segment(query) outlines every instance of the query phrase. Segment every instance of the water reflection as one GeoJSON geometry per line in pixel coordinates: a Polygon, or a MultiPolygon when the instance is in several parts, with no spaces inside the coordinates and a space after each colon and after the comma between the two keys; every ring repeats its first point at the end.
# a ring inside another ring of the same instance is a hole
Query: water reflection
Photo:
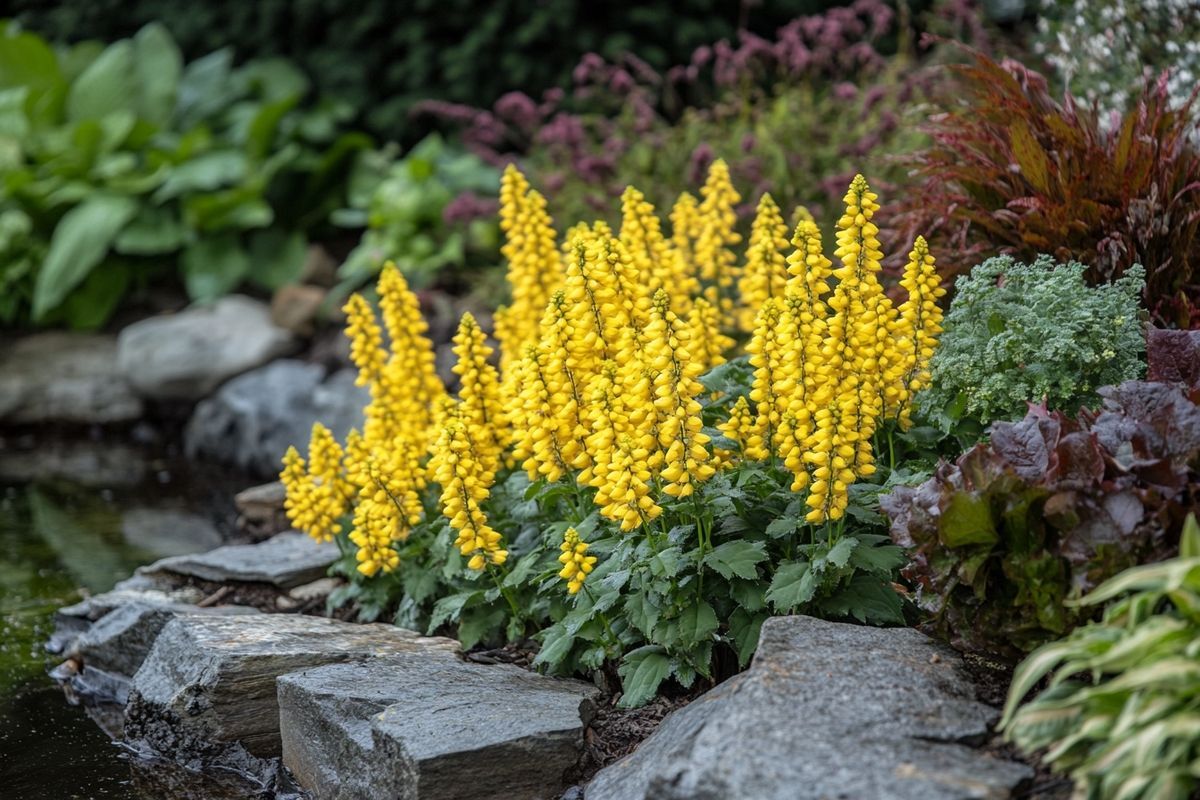
{"type": "Polygon", "coordinates": [[[45,673],[50,662],[42,647],[51,630],[54,610],[81,599],[82,593],[105,592],[140,565],[162,556],[210,549],[233,530],[232,492],[246,483],[240,477],[189,466],[122,444],[93,443],[43,444],[26,449],[0,439],[0,795],[7,800],[65,800],[71,798],[233,797],[216,782],[191,780],[189,789],[165,789],[160,780],[130,766],[119,749],[80,708],[70,706],[45,673]]]}

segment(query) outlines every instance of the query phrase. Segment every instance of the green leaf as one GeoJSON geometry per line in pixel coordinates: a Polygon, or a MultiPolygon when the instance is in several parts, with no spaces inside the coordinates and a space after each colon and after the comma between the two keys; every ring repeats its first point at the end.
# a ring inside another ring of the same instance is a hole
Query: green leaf
{"type": "Polygon", "coordinates": [[[654,600],[650,599],[645,593],[636,592],[629,595],[625,603],[625,611],[630,623],[645,635],[649,636],[657,625],[661,615],[661,609],[654,600]]]}
{"type": "Polygon", "coordinates": [[[834,617],[851,617],[863,623],[879,625],[901,625],[905,623],[901,599],[887,582],[871,575],[857,574],[852,577],[849,582],[832,595],[821,600],[818,606],[823,614],[834,617]]]}
{"type": "Polygon", "coordinates": [[[738,658],[739,668],[745,667],[749,662],[757,646],[762,625],[766,618],[766,614],[753,614],[739,608],[731,615],[729,626],[738,658]]]}
{"type": "Polygon", "coordinates": [[[810,601],[815,593],[817,582],[808,562],[784,562],[776,572],[765,598],[779,611],[790,611],[810,601]]]}
{"type": "Polygon", "coordinates": [[[715,611],[708,602],[702,600],[688,603],[679,616],[679,632],[681,637],[686,643],[690,644],[707,640],[718,629],[718,622],[715,611]]]}
{"type": "Polygon", "coordinates": [[[203,238],[183,251],[182,262],[184,282],[190,299],[201,302],[210,302],[230,292],[238,286],[248,274],[251,266],[250,258],[240,244],[237,236],[232,234],[203,238]]]}
{"type": "Polygon", "coordinates": [[[727,579],[734,576],[749,580],[755,580],[758,576],[756,565],[767,558],[765,543],[736,540],[717,546],[705,556],[704,563],[727,579]]]}
{"type": "Polygon", "coordinates": [[[33,301],[33,318],[39,319],[56,306],[72,291],[105,256],[118,233],[132,219],[138,208],[136,201],[127,197],[104,194],[95,194],[65,214],[57,225],[51,238],[49,250],[35,283],[33,301]]]}
{"type": "Polygon", "coordinates": [[[945,510],[940,517],[938,522],[939,532],[942,543],[948,547],[955,548],[973,544],[993,544],[999,540],[987,499],[971,493],[960,491],[953,494],[945,510]]]}
{"type": "Polygon", "coordinates": [[[117,111],[137,112],[137,92],[130,91],[134,69],[134,47],[129,40],[121,40],[110,45],[95,59],[73,83],[67,96],[66,108],[68,119],[75,122],[92,119],[98,119],[117,111]]]}
{"type": "Polygon", "coordinates": [[[457,620],[465,606],[469,603],[480,598],[483,593],[476,591],[470,591],[459,593],[442,598],[434,605],[427,632],[432,634],[445,622],[457,620]]]}
{"type": "Polygon", "coordinates": [[[130,270],[127,264],[108,260],[95,267],[80,286],[66,298],[58,308],[70,327],[77,330],[90,330],[98,328],[107,321],[124,295],[130,280],[130,270]]]}
{"type": "Polygon", "coordinates": [[[486,638],[493,633],[504,623],[506,616],[505,610],[500,608],[488,609],[484,607],[479,607],[465,612],[457,630],[457,637],[463,649],[467,650],[486,638]]]}
{"type": "Polygon", "coordinates": [[[296,104],[297,98],[293,97],[264,105],[253,118],[247,132],[246,149],[252,158],[259,159],[265,158],[271,151],[281,122],[287,114],[296,104]]]}
{"type": "Polygon", "coordinates": [[[735,580],[731,582],[731,595],[741,608],[751,612],[760,610],[766,607],[765,594],[765,588],[762,582],[758,580],[749,581],[735,580]]]}
{"type": "Polygon", "coordinates": [[[857,539],[851,536],[843,536],[836,543],[826,556],[827,561],[838,568],[842,568],[846,566],[859,543],[857,539]]]}
{"type": "Polygon", "coordinates": [[[800,520],[795,517],[789,516],[785,516],[773,520],[772,522],[768,524],[765,530],[766,535],[773,538],[780,538],[792,535],[797,530],[800,520]]]}
{"type": "Polygon", "coordinates": [[[140,92],[138,97],[139,113],[142,118],[161,126],[166,124],[174,110],[183,63],[182,54],[168,31],[161,23],[151,22],[138,31],[133,40],[134,56],[134,68],[137,75],[140,92]]]}
{"type": "Polygon", "coordinates": [[[622,681],[623,694],[618,704],[620,708],[634,708],[643,705],[656,695],[659,685],[670,673],[670,663],[662,648],[654,645],[639,648],[626,655],[618,671],[622,681]]]}
{"type": "Polygon", "coordinates": [[[35,124],[57,124],[68,86],[55,53],[44,40],[32,33],[13,33],[9,25],[0,35],[0,87],[11,89],[26,88],[25,110],[29,120],[35,124]]]}
{"type": "Polygon", "coordinates": [[[307,241],[303,233],[296,231],[288,232],[275,228],[255,232],[250,241],[250,256],[252,265],[249,277],[256,284],[266,289],[273,290],[287,284],[297,282],[303,269],[307,254],[307,241]]]}
{"type": "Polygon", "coordinates": [[[134,218],[120,233],[114,243],[115,252],[130,255],[161,255],[177,251],[184,245],[185,229],[175,214],[170,209],[146,205],[142,207],[134,218]]]}
{"type": "Polygon", "coordinates": [[[575,640],[575,636],[567,632],[564,626],[560,624],[556,624],[547,629],[541,636],[542,643],[538,653],[533,662],[534,666],[546,665],[553,670],[560,666],[562,661],[570,651],[575,640]]]}
{"type": "Polygon", "coordinates": [[[1197,520],[1195,512],[1188,514],[1182,530],[1180,544],[1180,559],[1191,559],[1200,558],[1200,524],[1197,520]]]}
{"type": "Polygon", "coordinates": [[[679,547],[671,547],[658,552],[649,560],[648,565],[651,573],[657,577],[673,578],[678,574],[681,554],[679,547]]]}
{"type": "Polygon", "coordinates": [[[245,154],[232,150],[219,150],[202,154],[175,167],[154,195],[154,202],[161,203],[182,195],[214,190],[240,182],[247,176],[249,167],[245,154]]]}

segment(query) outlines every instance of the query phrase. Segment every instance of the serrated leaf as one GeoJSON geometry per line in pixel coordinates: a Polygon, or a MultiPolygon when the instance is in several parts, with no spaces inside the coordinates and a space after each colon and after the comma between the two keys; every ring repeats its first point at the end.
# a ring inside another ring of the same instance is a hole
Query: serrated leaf
{"type": "Polygon", "coordinates": [[[727,579],[735,576],[748,580],[755,580],[758,576],[756,565],[766,559],[765,543],[740,540],[725,543],[716,547],[705,556],[703,563],[727,579]]]}
{"type": "Polygon", "coordinates": [[[707,640],[717,629],[719,624],[714,610],[708,602],[702,600],[688,603],[684,608],[679,617],[679,634],[684,641],[690,644],[707,640]]]}
{"type": "Polygon", "coordinates": [[[633,651],[626,656],[618,670],[622,683],[623,692],[618,706],[622,708],[634,708],[643,705],[656,695],[660,683],[670,674],[670,663],[662,648],[655,646],[646,646],[633,651]]]}
{"type": "Polygon", "coordinates": [[[826,557],[827,561],[838,568],[842,568],[846,566],[858,544],[858,540],[850,536],[842,536],[835,544],[826,557]]]}
{"type": "Polygon", "coordinates": [[[757,647],[762,624],[765,620],[767,615],[763,614],[753,614],[739,608],[731,615],[729,627],[731,635],[738,658],[739,667],[746,667],[757,647]]]}
{"type": "Polygon", "coordinates": [[[774,538],[781,538],[792,535],[796,530],[800,521],[795,517],[786,516],[775,519],[767,525],[765,532],[767,536],[774,538]]]}
{"type": "Polygon", "coordinates": [[[561,663],[563,659],[570,651],[575,639],[574,635],[567,632],[564,626],[560,624],[556,624],[547,629],[542,636],[542,643],[538,653],[533,662],[535,666],[545,665],[553,669],[557,668],[561,663]]]}
{"type": "Polygon", "coordinates": [[[784,562],[777,570],[765,598],[779,611],[790,611],[810,601],[814,596],[817,584],[816,577],[808,562],[784,562]]]}

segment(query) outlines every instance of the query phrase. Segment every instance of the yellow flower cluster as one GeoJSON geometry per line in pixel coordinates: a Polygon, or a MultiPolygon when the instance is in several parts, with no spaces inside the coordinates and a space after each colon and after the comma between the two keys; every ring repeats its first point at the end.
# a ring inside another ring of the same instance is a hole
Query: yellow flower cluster
{"type": "Polygon", "coordinates": [[[289,447],[283,459],[284,467],[280,476],[286,490],[285,510],[290,521],[297,528],[305,531],[319,541],[330,541],[343,530],[338,520],[347,510],[353,487],[343,478],[343,452],[333,435],[323,424],[315,423],[313,427],[307,464],[294,447],[289,447]]]}
{"type": "MultiPolygon", "coordinates": [[[[792,490],[805,493],[810,523],[841,519],[847,509],[849,485],[875,472],[871,441],[882,419],[892,417],[907,426],[911,395],[925,385],[941,322],[939,280],[926,242],[916,240],[901,284],[908,296],[897,308],[881,286],[876,196],[858,175],[845,195],[846,211],[837,224],[836,268],[824,254],[820,230],[803,208],[790,241],[782,212],[769,196],[762,196],[741,263],[735,209],[740,200],[723,161],[713,164],[699,200],[685,192],[671,209],[667,234],[653,206],[633,187],[622,195],[619,233],[602,222],[574,225],[559,244],[542,198],[513,166],[503,174],[500,209],[513,302],[496,315],[500,370],[482,327],[465,313],[454,338],[459,397],[450,399],[436,375],[417,300],[395,268],[384,269],[379,286],[382,326],[366,300],[356,294],[345,306],[353,360],[372,398],[362,433],[352,432],[343,451],[325,428],[315,428],[307,463],[290,449],[282,472],[292,523],[322,539],[341,533],[339,518],[354,510],[350,539],[358,548],[359,571],[368,576],[397,568],[399,544],[420,521],[426,481],[437,482],[443,513],[457,533],[456,546],[475,570],[506,563],[503,535],[490,526],[485,508],[498,473],[518,465],[533,480],[572,480],[592,489],[601,514],[627,532],[646,526],[662,514],[666,498],[687,498],[719,468],[744,460],[778,459],[793,475],[792,490]],[[716,449],[703,430],[701,374],[727,360],[739,329],[751,333],[745,348],[755,375],[748,396],[736,398],[720,431],[738,450],[716,449]]],[[[577,594],[596,561],[573,529],[563,540],[560,575],[577,594]]]]}
{"type": "Polygon", "coordinates": [[[558,559],[563,566],[559,573],[559,577],[567,581],[569,594],[577,594],[582,588],[588,574],[591,573],[597,561],[597,557],[586,555],[588,544],[582,541],[578,533],[573,527],[569,527],[564,533],[564,538],[560,548],[562,552],[558,559]]]}

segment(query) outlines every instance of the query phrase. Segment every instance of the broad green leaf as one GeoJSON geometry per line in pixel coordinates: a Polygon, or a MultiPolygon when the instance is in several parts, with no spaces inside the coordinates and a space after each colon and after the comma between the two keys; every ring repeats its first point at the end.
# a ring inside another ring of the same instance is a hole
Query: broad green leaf
{"type": "Polygon", "coordinates": [[[249,124],[246,136],[246,150],[253,159],[263,159],[271,152],[280,123],[290,110],[295,106],[296,98],[286,98],[281,100],[262,106],[249,124]]]}
{"type": "Polygon", "coordinates": [[[155,202],[162,203],[181,195],[214,190],[239,183],[247,176],[249,167],[245,154],[232,150],[219,150],[200,155],[175,167],[154,195],[155,202]]]}
{"type": "Polygon", "coordinates": [[[846,566],[859,543],[857,539],[851,536],[843,536],[836,543],[826,556],[828,562],[838,568],[842,568],[846,566]]]}
{"type": "Polygon", "coordinates": [[[96,266],[78,288],[66,297],[57,309],[70,327],[77,330],[90,330],[98,328],[107,321],[124,295],[129,284],[130,270],[129,265],[109,259],[96,266]]]}
{"type": "Polygon", "coordinates": [[[705,556],[704,563],[727,579],[735,576],[743,579],[754,580],[758,577],[756,565],[766,559],[765,544],[761,542],[753,542],[742,540],[736,540],[717,546],[705,556]]]}
{"type": "Polygon", "coordinates": [[[818,607],[823,615],[853,618],[863,623],[878,625],[904,625],[903,607],[900,598],[887,582],[871,575],[857,574],[852,577],[848,583],[830,596],[819,600],[818,607]]]}
{"type": "Polygon", "coordinates": [[[307,242],[303,234],[297,231],[286,232],[277,228],[273,228],[256,232],[252,237],[250,243],[251,271],[249,277],[254,283],[267,289],[273,290],[287,284],[297,282],[303,269],[307,253],[307,242]]]}
{"type": "Polygon", "coordinates": [[[73,83],[68,94],[66,110],[68,119],[76,122],[91,119],[98,119],[118,111],[137,112],[138,93],[133,89],[134,61],[134,48],[130,40],[121,40],[110,45],[84,71],[73,83]]]}
{"type": "Polygon", "coordinates": [[[184,242],[185,229],[173,211],[167,208],[156,207],[147,205],[142,207],[134,218],[119,234],[114,244],[114,249],[119,253],[131,255],[162,255],[180,250],[184,242]]]}
{"type": "Polygon", "coordinates": [[[49,250],[35,283],[32,312],[34,319],[40,319],[64,299],[106,255],[113,241],[121,230],[136,215],[138,204],[131,198],[115,195],[95,194],[80,205],[67,212],[56,227],[51,238],[49,250]]]}
{"type": "Polygon", "coordinates": [[[760,610],[766,607],[764,583],[758,579],[750,581],[736,580],[731,581],[731,597],[744,609],[751,612],[760,610]]]}
{"type": "Polygon", "coordinates": [[[766,614],[752,614],[739,607],[731,616],[729,625],[730,631],[738,657],[739,667],[744,667],[748,664],[756,649],[758,643],[761,627],[766,618],[766,614]]]}
{"type": "Polygon", "coordinates": [[[659,577],[673,578],[678,574],[681,553],[678,547],[669,547],[655,554],[649,561],[649,567],[652,574],[659,577]]]}
{"type": "Polygon", "coordinates": [[[718,629],[718,622],[715,611],[707,601],[699,600],[687,604],[681,613],[679,619],[680,636],[689,644],[707,640],[718,629]]]}
{"type": "Polygon", "coordinates": [[[250,259],[236,235],[229,234],[201,239],[184,250],[181,262],[185,286],[191,299],[201,302],[210,302],[232,291],[247,277],[251,266],[250,259]]]}
{"type": "Polygon", "coordinates": [[[765,598],[779,611],[784,612],[794,609],[810,601],[815,593],[817,582],[808,562],[784,562],[777,570],[765,598]]]}
{"type": "Polygon", "coordinates": [[[627,654],[618,670],[622,681],[622,695],[618,705],[622,708],[634,708],[643,705],[656,695],[659,685],[670,673],[670,663],[662,648],[655,646],[645,646],[627,654]]]}
{"type": "Polygon", "coordinates": [[[1004,730],[1013,718],[1019,704],[1041,679],[1053,670],[1057,664],[1074,653],[1077,645],[1069,641],[1061,641],[1046,645],[1035,651],[1022,662],[1014,672],[1002,718],[997,729],[1004,730]]]}
{"type": "Polygon", "coordinates": [[[227,107],[236,95],[237,90],[230,78],[233,60],[233,51],[229,48],[224,48],[188,63],[179,82],[178,97],[175,113],[175,122],[178,129],[187,130],[199,122],[227,107]]]}
{"type": "Polygon", "coordinates": [[[25,108],[29,120],[36,125],[57,124],[68,86],[55,53],[47,43],[35,34],[15,32],[9,25],[0,34],[0,87],[8,89],[22,88],[26,89],[25,108]]]}
{"type": "Polygon", "coordinates": [[[506,610],[499,608],[489,609],[485,607],[477,607],[464,612],[457,630],[457,637],[464,650],[471,648],[495,632],[503,623],[506,617],[506,610]]]}
{"type": "Polygon", "coordinates": [[[1180,545],[1180,559],[1200,559],[1200,526],[1195,513],[1190,513],[1187,517],[1182,531],[1180,545]]]}
{"type": "Polygon", "coordinates": [[[938,523],[941,541],[948,547],[955,548],[973,544],[994,544],[998,537],[987,499],[964,491],[960,491],[953,494],[947,507],[940,517],[938,523]]]}
{"type": "Polygon", "coordinates": [[[437,601],[432,611],[427,633],[432,634],[445,622],[457,620],[465,606],[469,603],[479,599],[483,593],[476,591],[467,591],[445,597],[437,601]]]}
{"type": "Polygon", "coordinates": [[[792,535],[796,530],[800,522],[797,518],[789,516],[785,516],[776,519],[767,525],[765,532],[767,536],[774,538],[780,538],[792,535]]]}
{"type": "Polygon", "coordinates": [[[645,635],[649,635],[655,628],[661,615],[661,609],[654,600],[649,598],[644,592],[634,592],[627,597],[625,604],[625,611],[630,622],[645,635]]]}
{"type": "Polygon", "coordinates": [[[134,66],[139,83],[138,109],[141,117],[161,127],[166,124],[174,110],[183,64],[182,54],[168,31],[161,23],[152,22],[138,31],[133,40],[134,54],[134,66]]]}

